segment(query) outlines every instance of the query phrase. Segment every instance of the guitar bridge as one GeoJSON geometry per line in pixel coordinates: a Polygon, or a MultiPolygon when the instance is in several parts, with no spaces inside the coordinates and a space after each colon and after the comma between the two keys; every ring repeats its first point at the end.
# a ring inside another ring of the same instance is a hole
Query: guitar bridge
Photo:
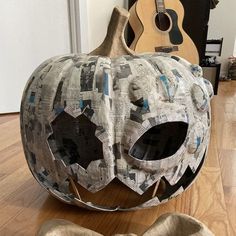
{"type": "Polygon", "coordinates": [[[179,51],[179,50],[178,46],[161,46],[159,47],[155,47],[155,52],[159,52],[170,53],[175,51],[179,51]]]}

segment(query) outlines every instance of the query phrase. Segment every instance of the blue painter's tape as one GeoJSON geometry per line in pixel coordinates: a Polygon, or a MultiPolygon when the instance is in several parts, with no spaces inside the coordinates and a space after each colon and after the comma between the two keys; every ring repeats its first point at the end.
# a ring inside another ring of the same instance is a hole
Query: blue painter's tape
{"type": "Polygon", "coordinates": [[[30,98],[29,99],[29,103],[34,103],[35,101],[35,95],[36,93],[35,92],[31,92],[30,98]]]}
{"type": "Polygon", "coordinates": [[[107,73],[105,72],[104,71],[103,84],[103,94],[109,96],[109,77],[107,73]]]}
{"type": "Polygon", "coordinates": [[[178,83],[182,77],[176,69],[173,69],[172,72],[174,74],[177,81],[178,83]]]}
{"type": "Polygon", "coordinates": [[[143,108],[145,111],[149,110],[149,104],[147,99],[146,98],[143,102],[143,108]]]}
{"type": "Polygon", "coordinates": [[[54,109],[56,115],[58,115],[64,111],[64,108],[59,107],[54,109]]]}
{"type": "Polygon", "coordinates": [[[80,100],[79,103],[80,109],[83,109],[84,108],[84,104],[83,100],[80,100]]]}
{"type": "Polygon", "coordinates": [[[201,137],[197,137],[197,149],[200,145],[201,143],[201,137]]]}
{"type": "Polygon", "coordinates": [[[166,90],[168,97],[170,98],[169,84],[168,83],[167,79],[165,75],[161,75],[160,78],[160,79],[162,82],[166,90]]]}

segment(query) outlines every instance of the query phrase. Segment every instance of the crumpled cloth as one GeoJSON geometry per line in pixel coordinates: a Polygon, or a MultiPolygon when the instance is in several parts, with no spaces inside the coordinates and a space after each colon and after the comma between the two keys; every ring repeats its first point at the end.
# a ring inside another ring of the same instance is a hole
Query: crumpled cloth
{"type": "MultiPolygon", "coordinates": [[[[160,216],[156,221],[146,232],[141,235],[143,236],[214,236],[214,234],[201,222],[194,218],[184,214],[170,213],[160,216]]],[[[103,236],[103,235],[94,231],[87,229],[68,221],[59,219],[54,219],[45,222],[40,228],[35,236],[103,236]]],[[[129,233],[131,234],[116,234],[112,236],[138,236],[135,234],[129,233]]]]}

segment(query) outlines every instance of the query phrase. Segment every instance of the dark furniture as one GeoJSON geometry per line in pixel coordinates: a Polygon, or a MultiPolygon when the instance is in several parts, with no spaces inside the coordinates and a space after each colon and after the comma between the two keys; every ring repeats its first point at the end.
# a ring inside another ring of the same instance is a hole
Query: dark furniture
{"type": "Polygon", "coordinates": [[[219,39],[215,39],[207,40],[206,45],[205,56],[208,57],[221,56],[223,44],[223,38],[219,39]]]}
{"type": "Polygon", "coordinates": [[[191,38],[198,49],[200,65],[203,60],[204,60],[205,56],[206,43],[207,39],[208,28],[208,24],[210,12],[210,0],[180,0],[184,8],[185,12],[184,20],[183,23],[183,27],[185,31],[191,38]]]}
{"type": "Polygon", "coordinates": [[[202,60],[202,65],[204,78],[208,79],[212,84],[214,89],[214,94],[217,95],[219,81],[220,77],[220,73],[221,65],[220,63],[216,62],[216,57],[221,55],[223,43],[223,38],[219,39],[215,39],[207,40],[206,45],[205,57],[203,61],[202,60]]]}
{"type": "Polygon", "coordinates": [[[219,80],[220,76],[221,64],[219,63],[213,63],[215,64],[211,64],[204,66],[202,66],[203,70],[203,74],[204,78],[205,78],[211,82],[214,90],[214,95],[217,95],[218,89],[219,80]]]}

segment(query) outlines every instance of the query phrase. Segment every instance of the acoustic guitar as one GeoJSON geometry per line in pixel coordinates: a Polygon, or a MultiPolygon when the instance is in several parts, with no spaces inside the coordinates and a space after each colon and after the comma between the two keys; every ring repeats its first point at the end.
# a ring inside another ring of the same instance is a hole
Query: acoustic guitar
{"type": "Polygon", "coordinates": [[[133,29],[135,33],[135,38],[131,45],[131,49],[137,52],[165,52],[173,54],[184,58],[190,62],[194,64],[199,64],[199,56],[196,47],[191,39],[183,29],[182,26],[184,15],[184,8],[179,0],[139,0],[130,8],[130,24],[133,29]]]}

